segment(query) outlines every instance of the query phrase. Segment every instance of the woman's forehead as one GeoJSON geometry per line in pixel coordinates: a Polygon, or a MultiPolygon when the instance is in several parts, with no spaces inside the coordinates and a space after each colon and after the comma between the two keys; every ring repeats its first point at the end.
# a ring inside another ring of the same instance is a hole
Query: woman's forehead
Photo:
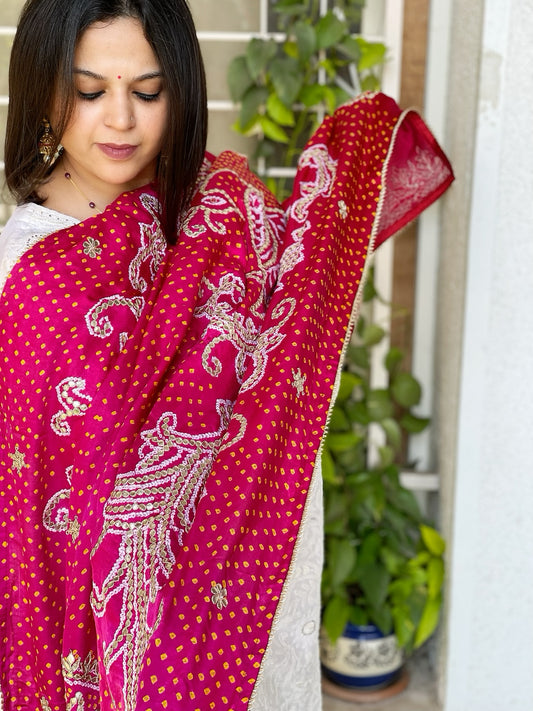
{"type": "Polygon", "coordinates": [[[81,36],[76,48],[74,59],[75,68],[83,70],[89,70],[95,74],[107,77],[111,75],[130,76],[137,76],[159,70],[159,63],[150,44],[145,37],[143,27],[138,19],[130,17],[120,17],[109,21],[93,23],[81,36]]]}

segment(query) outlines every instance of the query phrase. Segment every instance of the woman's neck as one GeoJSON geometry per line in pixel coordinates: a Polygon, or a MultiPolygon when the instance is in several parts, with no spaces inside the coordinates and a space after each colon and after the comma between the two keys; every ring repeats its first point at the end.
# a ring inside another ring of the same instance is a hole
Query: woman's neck
{"type": "Polygon", "coordinates": [[[43,205],[48,208],[73,217],[81,221],[102,212],[118,195],[112,195],[110,190],[108,195],[104,196],[100,194],[89,195],[73,171],[64,160],[59,160],[49,179],[40,189],[39,194],[43,201],[43,205]]]}

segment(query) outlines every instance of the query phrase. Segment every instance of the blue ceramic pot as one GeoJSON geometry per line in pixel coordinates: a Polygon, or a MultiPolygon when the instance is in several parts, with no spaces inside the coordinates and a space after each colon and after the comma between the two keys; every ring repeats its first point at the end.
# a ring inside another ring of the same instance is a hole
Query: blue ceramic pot
{"type": "Polygon", "coordinates": [[[329,680],[346,687],[362,689],[377,689],[385,687],[397,680],[401,673],[403,664],[403,655],[397,644],[395,635],[386,636],[374,625],[359,626],[348,623],[343,633],[333,646],[324,631],[321,635],[321,661],[324,674],[329,680]]]}

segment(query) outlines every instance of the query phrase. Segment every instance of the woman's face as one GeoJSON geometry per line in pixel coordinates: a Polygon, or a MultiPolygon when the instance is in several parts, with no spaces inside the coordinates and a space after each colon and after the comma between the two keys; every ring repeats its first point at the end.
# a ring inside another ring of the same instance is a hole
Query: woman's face
{"type": "Polygon", "coordinates": [[[123,16],[110,22],[93,24],[82,36],[75,52],[73,79],[77,95],[73,113],[61,140],[64,150],[64,168],[72,171],[89,196],[106,196],[109,202],[122,192],[144,185],[155,177],[156,166],[167,124],[168,110],[167,93],[159,64],[138,20],[123,16]]]}

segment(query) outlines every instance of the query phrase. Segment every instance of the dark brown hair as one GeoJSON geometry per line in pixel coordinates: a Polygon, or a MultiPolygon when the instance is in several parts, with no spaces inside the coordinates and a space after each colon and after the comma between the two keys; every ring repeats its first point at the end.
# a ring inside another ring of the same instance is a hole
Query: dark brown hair
{"type": "Polygon", "coordinates": [[[161,219],[168,241],[175,242],[179,218],[189,202],[204,155],[207,130],[207,103],[204,67],[193,21],[186,0],[28,0],[22,11],[12,50],[9,74],[9,100],[5,147],[5,168],[7,185],[19,203],[38,201],[38,190],[52,170],[39,158],[38,143],[43,131],[42,119],[49,115],[55,96],[59,101],[59,120],[53,128],[58,143],[72,113],[76,95],[73,83],[73,63],[76,46],[84,31],[94,23],[126,16],[138,19],[161,67],[168,96],[169,117],[156,176],[161,204],[161,219]]]}

